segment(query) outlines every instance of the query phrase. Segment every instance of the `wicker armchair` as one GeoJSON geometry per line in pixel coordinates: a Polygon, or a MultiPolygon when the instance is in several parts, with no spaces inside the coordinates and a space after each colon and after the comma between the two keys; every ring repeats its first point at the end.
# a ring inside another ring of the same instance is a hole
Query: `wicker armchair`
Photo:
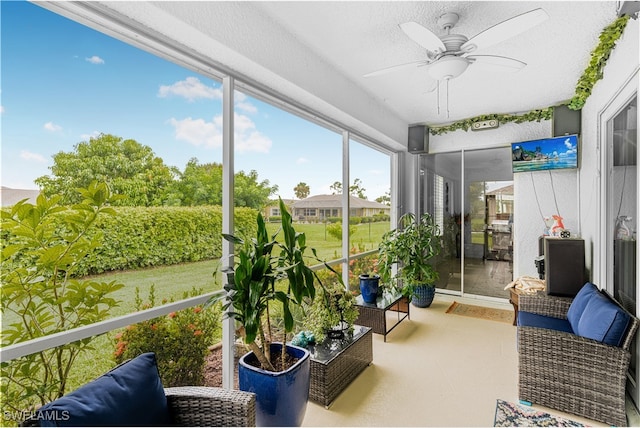
{"type": "Polygon", "coordinates": [[[226,427],[247,426],[256,426],[256,398],[254,393],[211,387],[195,386],[173,387],[164,388],[159,375],[155,353],[150,352],[142,354],[119,365],[98,378],[55,400],[37,409],[21,426],[40,426],[43,421],[64,426],[222,426],[226,427]]]}
{"type": "MultiPolygon", "coordinates": [[[[174,426],[209,427],[252,427],[256,426],[255,417],[255,395],[244,391],[207,387],[190,386],[188,387],[179,387],[165,388],[165,392],[170,415],[174,426]]],[[[28,419],[20,425],[26,427],[40,427],[38,419],[28,419]]]]}
{"type": "MultiPolygon", "coordinates": [[[[636,317],[631,316],[631,321],[620,347],[608,345],[570,333],[544,328],[517,326],[517,338],[519,357],[519,399],[616,426],[626,426],[625,399],[626,378],[631,356],[630,347],[639,323],[636,317]]],[[[572,299],[539,294],[531,296],[520,296],[518,310],[567,320],[567,312],[572,299]]]]}

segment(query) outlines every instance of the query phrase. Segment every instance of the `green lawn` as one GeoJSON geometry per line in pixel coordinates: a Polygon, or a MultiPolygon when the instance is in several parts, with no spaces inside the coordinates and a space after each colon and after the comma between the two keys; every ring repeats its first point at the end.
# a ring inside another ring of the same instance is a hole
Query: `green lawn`
{"type": "MultiPolygon", "coordinates": [[[[135,289],[139,288],[142,301],[147,301],[150,288],[154,285],[156,306],[161,305],[164,300],[178,300],[194,288],[201,289],[206,292],[222,289],[221,274],[214,275],[220,265],[218,259],[192,263],[135,270],[108,273],[90,277],[94,280],[107,282],[115,281],[126,285],[112,296],[122,303],[112,311],[111,316],[115,317],[135,311],[135,289]]],[[[95,350],[80,356],[69,377],[70,391],[107,371],[115,365],[113,358],[114,345],[113,338],[114,332],[94,338],[93,345],[95,350]]],[[[316,248],[319,258],[328,261],[341,257],[341,242],[328,234],[324,224],[295,224],[296,231],[306,233],[308,247],[316,248]]],[[[389,222],[355,225],[356,231],[352,236],[352,246],[364,251],[376,248],[382,234],[389,229],[389,222]]],[[[3,324],[14,322],[18,319],[3,313],[3,324]]],[[[278,230],[279,224],[268,224],[270,232],[274,233],[278,230]]]]}

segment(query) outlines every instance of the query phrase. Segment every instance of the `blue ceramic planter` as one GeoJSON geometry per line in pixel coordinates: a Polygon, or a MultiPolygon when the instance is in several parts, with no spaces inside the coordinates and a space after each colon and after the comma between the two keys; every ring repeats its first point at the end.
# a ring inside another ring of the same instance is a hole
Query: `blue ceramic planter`
{"type": "Polygon", "coordinates": [[[370,276],[368,275],[360,275],[359,278],[361,295],[365,303],[375,304],[377,299],[379,288],[379,275],[370,276]]]}
{"type": "Polygon", "coordinates": [[[432,303],[434,299],[435,293],[435,287],[427,285],[419,285],[415,287],[414,293],[412,297],[412,304],[418,307],[424,308],[429,307],[432,303]]]}
{"type": "MultiPolygon", "coordinates": [[[[259,366],[258,360],[252,351],[246,354],[239,360],[239,386],[240,390],[256,393],[256,426],[301,426],[306,410],[309,395],[310,373],[310,354],[306,349],[291,345],[287,345],[287,352],[299,360],[289,370],[280,372],[269,372],[253,365],[252,362],[259,366]]],[[[282,343],[271,343],[271,353],[281,353],[282,343]]]]}

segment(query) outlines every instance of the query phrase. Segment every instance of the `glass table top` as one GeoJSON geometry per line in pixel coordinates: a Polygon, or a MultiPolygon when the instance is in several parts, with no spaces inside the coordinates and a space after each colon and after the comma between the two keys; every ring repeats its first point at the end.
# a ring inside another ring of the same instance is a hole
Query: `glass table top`
{"type": "Polygon", "coordinates": [[[354,325],[353,333],[346,331],[343,339],[332,339],[327,336],[322,343],[310,344],[306,348],[310,353],[313,360],[326,365],[328,363],[364,335],[371,329],[368,327],[354,325]]]}
{"type": "Polygon", "coordinates": [[[382,310],[387,308],[397,302],[402,296],[402,294],[398,292],[393,292],[385,291],[382,296],[378,296],[375,304],[371,303],[365,303],[361,295],[356,297],[356,304],[360,306],[368,307],[373,308],[377,308],[382,310]]]}

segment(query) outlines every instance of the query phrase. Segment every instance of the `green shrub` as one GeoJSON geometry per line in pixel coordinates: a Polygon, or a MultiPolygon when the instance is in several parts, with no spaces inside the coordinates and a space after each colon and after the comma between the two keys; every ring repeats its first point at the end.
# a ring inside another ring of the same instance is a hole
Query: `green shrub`
{"type": "MultiPolygon", "coordinates": [[[[208,347],[220,338],[220,321],[221,317],[220,304],[204,309],[200,306],[189,308],[133,325],[116,334],[116,340],[114,358],[117,364],[146,352],[154,352],[157,358],[159,371],[164,387],[198,385],[204,385],[204,368],[208,347]]],[[[136,287],[136,310],[142,310],[155,306],[154,288],[152,285],[149,297],[149,303],[143,304],[136,287]]],[[[199,295],[203,291],[194,289],[190,295],[194,296],[199,295]]],[[[190,296],[185,292],[185,299],[190,296]]]]}
{"type": "Polygon", "coordinates": [[[349,224],[352,225],[356,225],[362,223],[362,217],[361,217],[351,216],[353,217],[349,217],[349,224]]]}
{"type": "MultiPolygon", "coordinates": [[[[103,321],[119,303],[109,295],[124,286],[113,281],[108,283],[91,280],[74,279],[80,263],[101,245],[103,235],[96,230],[96,225],[103,216],[116,214],[109,205],[116,200],[106,185],[93,182],[87,189],[79,189],[84,202],[72,207],[58,205],[60,196],[46,198],[43,194],[38,197],[35,205],[23,201],[2,212],[3,237],[8,239],[2,245],[2,282],[1,307],[3,318],[7,315],[15,316],[16,322],[2,326],[2,347],[103,321]]],[[[79,355],[90,350],[93,337],[26,356],[2,364],[1,377],[2,407],[6,410],[21,411],[55,400],[66,393],[68,375],[79,355]]]]}
{"type": "MultiPolygon", "coordinates": [[[[91,251],[85,258],[78,260],[73,273],[74,277],[111,271],[176,264],[220,258],[222,249],[222,212],[220,206],[200,206],[198,207],[116,207],[111,210],[118,215],[98,218],[95,224],[95,229],[88,237],[101,235],[101,246],[91,251]]],[[[255,219],[258,211],[248,208],[235,208],[235,233],[239,236],[252,236],[255,232],[255,219]]],[[[18,244],[21,238],[17,236],[7,236],[3,229],[3,245],[18,244]]],[[[64,227],[63,219],[58,215],[51,218],[51,227],[56,228],[64,227]]]]}

